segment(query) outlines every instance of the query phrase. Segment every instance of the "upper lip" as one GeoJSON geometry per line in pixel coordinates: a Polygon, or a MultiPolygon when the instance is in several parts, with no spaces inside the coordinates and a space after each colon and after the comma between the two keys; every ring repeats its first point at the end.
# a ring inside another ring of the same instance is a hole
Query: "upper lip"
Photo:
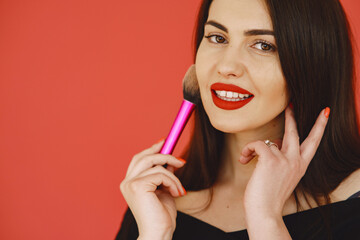
{"type": "Polygon", "coordinates": [[[222,90],[235,92],[243,94],[246,94],[253,95],[253,94],[246,90],[242,88],[232,84],[216,83],[211,85],[211,90],[215,90],[214,91],[218,90],[222,90]]]}

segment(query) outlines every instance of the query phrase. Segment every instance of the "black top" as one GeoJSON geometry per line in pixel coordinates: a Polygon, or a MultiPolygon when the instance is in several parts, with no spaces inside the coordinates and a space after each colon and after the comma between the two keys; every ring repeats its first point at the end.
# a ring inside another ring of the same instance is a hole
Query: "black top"
{"type": "MultiPolygon", "coordinates": [[[[359,191],[346,200],[318,207],[284,216],[283,217],[284,222],[289,232],[293,239],[309,240],[313,239],[320,240],[330,239],[337,240],[344,240],[348,239],[355,240],[360,240],[360,191],[359,191]],[[324,219],[328,220],[329,228],[324,220],[324,219]]],[[[176,229],[173,235],[173,240],[202,240],[204,239],[209,240],[236,239],[241,240],[249,239],[248,234],[246,229],[232,232],[225,232],[218,228],[189,215],[179,211],[177,211],[176,229]]],[[[125,214],[120,230],[116,236],[116,240],[135,240],[138,236],[138,231],[136,222],[129,208],[128,208],[125,214]]]]}

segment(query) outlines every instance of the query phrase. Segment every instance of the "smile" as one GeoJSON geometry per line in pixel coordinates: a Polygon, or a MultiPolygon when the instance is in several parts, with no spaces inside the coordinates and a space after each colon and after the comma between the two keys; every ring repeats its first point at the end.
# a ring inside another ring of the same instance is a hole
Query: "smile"
{"type": "Polygon", "coordinates": [[[215,105],[220,108],[226,110],[232,110],[237,109],[242,107],[248,103],[253,99],[254,95],[249,92],[248,91],[237,86],[236,85],[219,83],[214,83],[211,87],[212,98],[215,105]]]}
{"type": "Polygon", "coordinates": [[[216,89],[215,94],[221,99],[227,101],[242,101],[250,97],[252,95],[246,94],[242,94],[235,92],[228,91],[222,90],[223,91],[217,90],[216,89]]]}

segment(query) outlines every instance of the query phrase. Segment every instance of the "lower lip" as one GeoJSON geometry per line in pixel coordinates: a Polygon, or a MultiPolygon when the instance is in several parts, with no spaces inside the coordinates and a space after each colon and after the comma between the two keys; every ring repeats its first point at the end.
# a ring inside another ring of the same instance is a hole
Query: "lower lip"
{"type": "Polygon", "coordinates": [[[215,91],[211,91],[212,93],[212,98],[215,105],[220,108],[226,110],[231,110],[238,109],[242,107],[248,103],[252,100],[254,96],[251,97],[241,101],[227,101],[223,100],[218,97],[217,96],[214,92],[215,91]]]}

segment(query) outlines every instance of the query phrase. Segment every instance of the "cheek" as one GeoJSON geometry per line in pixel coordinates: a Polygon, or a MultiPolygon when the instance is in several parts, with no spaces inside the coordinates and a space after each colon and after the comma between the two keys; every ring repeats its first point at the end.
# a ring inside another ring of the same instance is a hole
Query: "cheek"
{"type": "Polygon", "coordinates": [[[264,93],[264,97],[263,102],[264,103],[263,107],[266,109],[272,108],[276,109],[281,110],[281,111],[285,109],[288,103],[287,95],[287,91],[285,86],[285,82],[281,81],[276,81],[273,86],[268,88],[264,93]]]}
{"type": "Polygon", "coordinates": [[[197,52],[196,59],[195,63],[197,72],[200,77],[205,74],[209,64],[208,57],[207,58],[208,53],[203,46],[203,44],[200,44],[199,48],[197,52]]]}
{"type": "Polygon", "coordinates": [[[273,63],[269,64],[263,64],[261,68],[263,70],[259,71],[257,68],[257,71],[253,71],[253,78],[256,83],[254,83],[256,90],[262,95],[267,97],[271,97],[275,99],[282,98],[284,98],[286,94],[286,82],[283,76],[280,66],[279,67],[277,63],[273,63]]]}
{"type": "Polygon", "coordinates": [[[209,43],[205,42],[208,40],[204,39],[200,44],[197,53],[196,57],[195,64],[202,68],[206,68],[209,69],[215,65],[221,57],[222,52],[221,48],[217,48],[209,45],[209,43]]]}
{"type": "Polygon", "coordinates": [[[196,60],[195,64],[196,74],[198,82],[200,93],[201,100],[203,103],[204,106],[204,95],[206,91],[207,87],[207,85],[206,78],[207,80],[206,74],[205,76],[206,71],[201,63],[200,57],[198,54],[196,60]]]}
{"type": "Polygon", "coordinates": [[[263,86],[262,89],[263,95],[270,100],[272,99],[274,101],[282,101],[286,96],[286,92],[285,83],[282,78],[278,79],[276,80],[278,81],[273,81],[272,84],[268,84],[263,86]]]}
{"type": "Polygon", "coordinates": [[[201,54],[197,54],[196,60],[195,63],[196,74],[200,90],[201,92],[204,87],[205,87],[206,81],[205,82],[206,76],[206,65],[204,65],[202,59],[201,54]]]}
{"type": "Polygon", "coordinates": [[[195,62],[196,72],[197,77],[200,89],[200,92],[203,96],[204,91],[208,88],[208,81],[210,78],[209,73],[212,71],[210,71],[212,63],[209,59],[209,53],[210,52],[205,49],[204,44],[200,44],[199,49],[198,49],[195,62]]]}

